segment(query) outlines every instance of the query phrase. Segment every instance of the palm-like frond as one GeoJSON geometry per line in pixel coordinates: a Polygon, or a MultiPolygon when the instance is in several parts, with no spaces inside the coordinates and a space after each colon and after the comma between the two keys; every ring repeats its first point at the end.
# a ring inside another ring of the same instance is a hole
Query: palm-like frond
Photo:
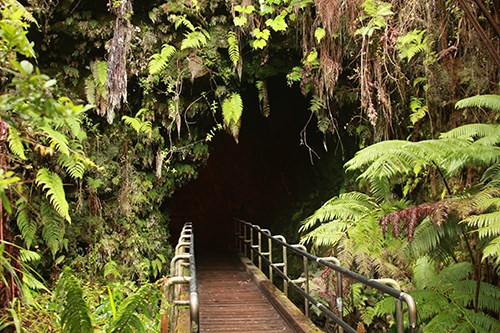
{"type": "Polygon", "coordinates": [[[60,278],[56,292],[56,296],[59,296],[63,301],[63,306],[61,316],[61,320],[62,332],[66,333],[90,333],[94,332],[89,308],[84,298],[82,289],[79,285],[77,280],[67,268],[60,278]]]}
{"type": "Polygon", "coordinates": [[[57,212],[64,218],[69,222],[71,222],[71,218],[69,215],[69,206],[66,200],[65,194],[62,181],[60,177],[55,173],[45,168],[43,168],[38,171],[36,179],[36,183],[43,186],[43,190],[47,191],[47,196],[49,200],[57,212]]]}
{"type": "Polygon", "coordinates": [[[237,93],[233,93],[227,98],[223,102],[222,107],[222,111],[224,126],[228,132],[232,135],[236,142],[238,142],[238,138],[239,132],[241,125],[241,118],[243,110],[243,102],[240,95],[237,93]]]}
{"type": "Polygon", "coordinates": [[[111,333],[134,332],[146,332],[146,331],[138,315],[138,313],[146,309],[149,303],[147,296],[151,287],[149,284],[145,284],[134,293],[128,296],[120,305],[117,314],[116,320],[113,321],[111,325],[111,333]]]}
{"type": "Polygon", "coordinates": [[[479,95],[470,97],[460,100],[455,104],[455,108],[459,109],[462,108],[479,107],[484,108],[488,108],[496,111],[500,111],[500,95],[492,94],[486,94],[484,95],[479,95]]]}
{"type": "Polygon", "coordinates": [[[377,207],[376,203],[368,195],[358,192],[351,192],[342,194],[329,200],[324,204],[310,216],[303,221],[299,230],[301,232],[306,232],[316,227],[318,224],[341,220],[344,221],[351,221],[359,219],[359,218],[377,207]]]}

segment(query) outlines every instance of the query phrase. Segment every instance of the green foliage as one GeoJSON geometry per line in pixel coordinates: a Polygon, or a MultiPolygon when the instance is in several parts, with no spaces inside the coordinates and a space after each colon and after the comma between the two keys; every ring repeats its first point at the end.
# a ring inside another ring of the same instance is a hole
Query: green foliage
{"type": "Polygon", "coordinates": [[[111,333],[132,332],[147,332],[140,318],[138,317],[137,312],[141,311],[142,312],[146,311],[149,305],[148,293],[151,287],[149,284],[145,284],[136,292],[128,296],[120,305],[118,309],[116,319],[112,322],[110,331],[111,333]]]}
{"type": "Polygon", "coordinates": [[[416,123],[427,115],[428,111],[428,109],[423,98],[412,97],[411,99],[410,106],[411,112],[410,116],[410,120],[412,124],[416,124],[416,123]]]}
{"type": "Polygon", "coordinates": [[[238,136],[241,124],[241,117],[243,109],[243,103],[241,97],[238,93],[233,93],[227,98],[223,102],[222,107],[222,111],[224,126],[228,132],[232,135],[236,142],[238,142],[238,136]]]}
{"type": "Polygon", "coordinates": [[[160,53],[153,54],[150,59],[148,66],[149,74],[154,75],[158,74],[164,70],[168,65],[169,61],[176,51],[175,47],[168,44],[164,44],[160,53]]]}
{"type": "Polygon", "coordinates": [[[364,20],[369,19],[366,25],[356,30],[356,34],[360,34],[364,37],[371,37],[375,31],[383,29],[386,25],[386,18],[395,14],[392,11],[392,4],[378,0],[364,0],[362,6],[363,10],[365,14],[362,18],[364,20]]]}
{"type": "Polygon", "coordinates": [[[456,109],[475,107],[488,108],[498,112],[500,109],[500,95],[490,94],[486,94],[484,95],[479,95],[471,97],[466,98],[458,101],[455,105],[456,109]]]}
{"type": "Polygon", "coordinates": [[[126,124],[130,126],[139,134],[143,133],[146,134],[150,134],[152,131],[152,125],[151,121],[148,121],[144,120],[144,116],[141,117],[142,114],[148,110],[145,109],[140,109],[142,110],[138,111],[135,117],[123,116],[122,119],[125,123],[126,124]]]}
{"type": "Polygon", "coordinates": [[[38,225],[35,219],[31,218],[29,211],[28,204],[25,200],[21,199],[18,201],[17,208],[16,221],[27,248],[30,249],[31,245],[35,240],[35,237],[38,225]]]}
{"type": "Polygon", "coordinates": [[[184,35],[184,39],[181,44],[181,50],[187,49],[190,48],[199,49],[207,45],[208,40],[210,36],[207,31],[203,30],[205,29],[199,29],[201,30],[192,31],[184,35]]]}
{"type": "Polygon", "coordinates": [[[321,27],[318,27],[315,29],[314,36],[318,44],[320,43],[322,39],[326,36],[326,31],[325,29],[321,27]]]}
{"type": "Polygon", "coordinates": [[[86,301],[84,298],[83,291],[74,275],[73,276],[69,269],[66,269],[61,276],[59,280],[55,295],[55,297],[62,299],[61,326],[62,332],[73,333],[90,333],[94,332],[90,310],[86,301]]]}
{"type": "Polygon", "coordinates": [[[69,206],[67,202],[61,178],[55,173],[51,171],[46,168],[42,168],[37,172],[36,181],[37,184],[42,186],[43,190],[47,192],[46,194],[54,208],[58,214],[69,222],[71,222],[71,218],[69,214],[69,206]]]}
{"type": "Polygon", "coordinates": [[[229,31],[228,34],[227,40],[229,45],[228,49],[229,57],[235,67],[238,63],[240,59],[240,53],[239,49],[238,40],[236,37],[236,35],[233,31],[229,31]]]}
{"type": "Polygon", "coordinates": [[[375,209],[377,206],[370,197],[362,193],[356,192],[348,192],[340,195],[329,200],[321,207],[301,223],[300,232],[305,233],[301,238],[301,243],[312,243],[314,247],[319,248],[326,246],[330,247],[334,247],[337,243],[345,234],[346,230],[375,209]]]}
{"type": "Polygon", "coordinates": [[[368,181],[370,189],[376,198],[380,200],[390,198],[392,184],[411,177],[416,177],[425,170],[438,168],[450,177],[456,174],[468,165],[473,165],[477,167],[486,167],[498,161],[499,126],[488,124],[472,124],[459,127],[441,135],[440,139],[415,142],[396,140],[389,140],[375,144],[360,151],[345,165],[348,171],[365,169],[357,178],[362,186],[368,181]]]}
{"type": "Polygon", "coordinates": [[[408,62],[419,53],[429,54],[431,53],[431,49],[426,30],[412,30],[405,35],[398,37],[397,42],[396,48],[398,49],[400,59],[407,59],[408,62]]]}

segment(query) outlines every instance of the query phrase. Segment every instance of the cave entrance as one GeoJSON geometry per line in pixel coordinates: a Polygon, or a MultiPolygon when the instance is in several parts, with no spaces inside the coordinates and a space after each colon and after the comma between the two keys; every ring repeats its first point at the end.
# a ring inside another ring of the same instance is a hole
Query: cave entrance
{"type": "MultiPolygon", "coordinates": [[[[228,248],[232,246],[233,217],[245,219],[275,232],[277,228],[272,228],[279,216],[292,215],[293,204],[303,193],[305,185],[311,185],[310,179],[314,172],[307,148],[300,144],[300,134],[310,117],[307,101],[298,90],[287,87],[284,78],[268,79],[268,90],[271,109],[270,117],[264,117],[260,112],[256,91],[252,90],[242,94],[245,109],[238,143],[227,133],[218,133],[210,144],[210,156],[205,166],[199,170],[199,176],[176,192],[173,198],[171,227],[174,238],[186,218],[194,223],[197,248],[228,248]]],[[[314,119],[308,127],[308,142],[317,151],[322,151],[322,136],[318,134],[314,119]]]]}

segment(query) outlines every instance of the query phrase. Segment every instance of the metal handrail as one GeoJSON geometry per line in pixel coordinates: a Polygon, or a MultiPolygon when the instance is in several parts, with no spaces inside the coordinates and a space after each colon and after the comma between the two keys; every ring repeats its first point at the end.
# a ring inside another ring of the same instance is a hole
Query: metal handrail
{"type": "Polygon", "coordinates": [[[339,332],[357,333],[357,331],[343,320],[342,314],[343,310],[342,293],[342,277],[345,276],[389,295],[397,300],[396,317],[398,333],[402,333],[404,329],[403,320],[402,302],[406,302],[408,309],[408,324],[410,333],[417,333],[417,311],[416,304],[411,295],[400,291],[399,283],[391,279],[371,279],[362,275],[341,267],[338,259],[334,257],[318,257],[308,252],[302,244],[287,244],[285,237],[280,235],[271,235],[270,231],[246,221],[236,219],[236,243],[238,249],[253,261],[256,255],[258,259],[258,267],[262,272],[263,262],[268,265],[269,270],[268,277],[273,283],[273,272],[283,280],[283,292],[287,297],[289,286],[305,299],[304,313],[309,316],[309,304],[313,305],[339,325],[339,332]],[[337,287],[337,296],[336,303],[339,315],[336,314],[309,294],[309,271],[308,266],[310,260],[336,271],[337,287]],[[304,278],[293,280],[288,276],[288,250],[304,259],[304,278]],[[273,243],[281,245],[283,253],[282,258],[283,262],[275,263],[273,259],[272,248],[273,243]],[[267,249],[263,249],[262,235],[268,240],[267,249]],[[299,283],[304,283],[304,288],[299,287],[299,283]],[[249,256],[248,249],[250,249],[251,258],[249,256]],[[256,237],[253,232],[257,232],[256,237]]]}
{"type": "Polygon", "coordinates": [[[199,333],[199,308],[195,258],[194,247],[194,236],[192,222],[188,222],[184,224],[178,243],[175,249],[175,254],[171,261],[170,276],[166,281],[167,287],[167,295],[170,306],[169,317],[169,332],[175,332],[175,327],[178,315],[178,306],[189,306],[190,310],[190,333],[199,333]],[[176,290],[176,286],[189,284],[189,299],[177,299],[182,294],[179,289],[176,290]],[[188,267],[188,274],[185,274],[185,267],[188,267]]]}

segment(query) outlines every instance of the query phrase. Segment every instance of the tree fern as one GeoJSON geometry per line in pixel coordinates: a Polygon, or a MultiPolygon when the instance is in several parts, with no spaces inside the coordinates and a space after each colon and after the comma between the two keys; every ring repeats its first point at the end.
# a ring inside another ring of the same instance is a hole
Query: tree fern
{"type": "Polygon", "coordinates": [[[310,216],[303,221],[299,230],[301,232],[305,232],[314,228],[319,224],[340,220],[346,220],[355,221],[377,207],[376,203],[367,195],[359,192],[351,192],[342,194],[329,200],[324,204],[310,216]]]}
{"type": "Polygon", "coordinates": [[[66,200],[63,184],[61,179],[56,173],[52,172],[46,168],[42,168],[37,172],[36,183],[39,185],[43,186],[43,190],[47,190],[46,194],[57,213],[69,222],[71,222],[71,218],[69,215],[69,206],[66,200]]]}
{"type": "Polygon", "coordinates": [[[495,111],[500,111],[500,95],[492,94],[487,94],[483,95],[479,95],[470,97],[460,100],[455,104],[455,108],[459,109],[462,108],[478,107],[491,109],[495,111]]]}
{"type": "Polygon", "coordinates": [[[201,30],[192,31],[184,34],[184,38],[181,43],[181,50],[187,49],[190,48],[195,48],[199,49],[206,45],[208,40],[210,36],[204,29],[199,29],[201,30]]]}
{"type": "Polygon", "coordinates": [[[111,324],[111,333],[134,332],[146,332],[146,331],[137,313],[143,312],[149,306],[148,294],[151,287],[149,284],[145,284],[134,293],[128,296],[119,306],[116,319],[111,324]]]}
{"type": "Polygon", "coordinates": [[[175,47],[168,44],[164,44],[160,53],[155,54],[151,56],[149,61],[148,68],[150,75],[154,75],[158,74],[165,69],[168,65],[168,63],[176,51],[175,47]]]}
{"type": "Polygon", "coordinates": [[[29,206],[24,199],[20,199],[17,203],[16,221],[19,229],[24,240],[26,247],[29,249],[35,239],[36,233],[38,226],[37,220],[31,217],[29,213],[29,206]]]}
{"type": "Polygon", "coordinates": [[[223,101],[222,107],[222,111],[224,126],[228,132],[232,135],[236,142],[238,142],[238,136],[241,124],[241,118],[243,110],[243,103],[241,97],[238,93],[233,93],[227,98],[223,101]]]}
{"type": "Polygon", "coordinates": [[[227,39],[228,43],[228,48],[229,58],[235,67],[238,63],[240,59],[240,53],[239,49],[238,40],[236,36],[236,32],[230,31],[229,30],[227,39]]]}
{"type": "Polygon", "coordinates": [[[17,156],[22,160],[26,160],[25,151],[24,146],[18,132],[14,127],[10,127],[9,130],[9,134],[7,139],[8,141],[9,147],[12,153],[13,153],[17,156]]]}
{"type": "Polygon", "coordinates": [[[64,333],[89,333],[94,332],[89,308],[84,298],[83,291],[79,285],[77,279],[73,276],[68,268],[67,268],[60,277],[55,296],[61,300],[62,300],[61,325],[62,331],[64,333]]]}

